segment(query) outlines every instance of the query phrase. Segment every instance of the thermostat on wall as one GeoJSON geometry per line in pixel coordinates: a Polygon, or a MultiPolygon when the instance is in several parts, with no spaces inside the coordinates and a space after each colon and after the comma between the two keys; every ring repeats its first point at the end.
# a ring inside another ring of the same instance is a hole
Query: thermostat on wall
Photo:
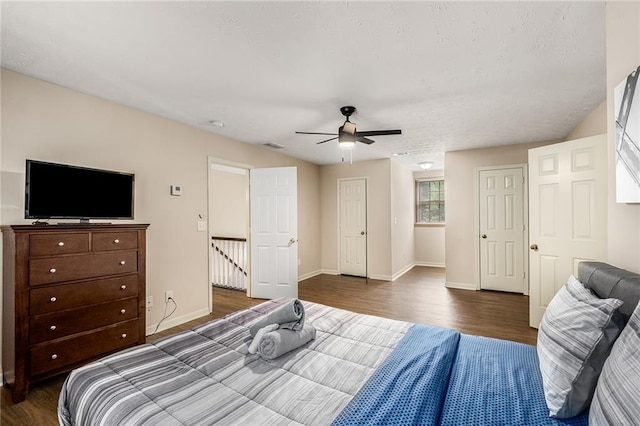
{"type": "Polygon", "coordinates": [[[182,194],[182,186],[180,185],[171,185],[171,191],[170,191],[172,196],[181,196],[182,194]]]}

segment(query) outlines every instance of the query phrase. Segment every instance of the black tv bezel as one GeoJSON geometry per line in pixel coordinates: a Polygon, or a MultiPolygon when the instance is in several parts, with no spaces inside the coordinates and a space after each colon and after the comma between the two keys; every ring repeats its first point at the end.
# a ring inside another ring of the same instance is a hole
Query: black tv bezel
{"type": "Polygon", "coordinates": [[[90,219],[107,220],[134,220],[135,208],[135,173],[130,173],[111,170],[87,167],[68,164],[58,163],[36,160],[26,159],[25,176],[25,190],[24,209],[25,219],[80,219],[80,223],[87,223],[90,219]],[[116,175],[123,175],[131,177],[131,217],[99,216],[93,216],[89,217],[85,216],[69,215],[58,216],[36,215],[29,214],[30,180],[31,165],[33,163],[64,168],[70,168],[116,175]]]}

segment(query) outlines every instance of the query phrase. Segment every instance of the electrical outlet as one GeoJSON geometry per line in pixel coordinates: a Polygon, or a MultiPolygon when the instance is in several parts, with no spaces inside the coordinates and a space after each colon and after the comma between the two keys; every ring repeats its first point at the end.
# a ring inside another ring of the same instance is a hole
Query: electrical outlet
{"type": "Polygon", "coordinates": [[[153,306],[153,296],[147,296],[146,299],[146,307],[147,309],[151,309],[153,306]]]}
{"type": "Polygon", "coordinates": [[[167,290],[169,291],[165,291],[165,303],[168,303],[170,298],[172,299],[173,297],[173,291],[171,290],[167,290]]]}

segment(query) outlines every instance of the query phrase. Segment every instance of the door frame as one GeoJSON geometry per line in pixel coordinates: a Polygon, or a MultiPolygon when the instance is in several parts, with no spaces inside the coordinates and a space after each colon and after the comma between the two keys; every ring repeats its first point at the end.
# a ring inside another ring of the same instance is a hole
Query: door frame
{"type": "Polygon", "coordinates": [[[475,290],[481,290],[481,281],[480,242],[479,238],[480,232],[480,175],[481,171],[500,170],[514,168],[522,168],[524,181],[523,184],[523,222],[524,226],[523,233],[523,246],[522,250],[523,262],[523,268],[525,275],[523,287],[523,295],[529,296],[530,277],[529,270],[529,226],[528,207],[529,203],[528,194],[528,167],[527,163],[520,163],[518,164],[498,165],[490,166],[476,167],[475,172],[475,183],[474,188],[475,192],[474,207],[475,220],[474,223],[474,237],[477,241],[474,245],[475,251],[475,278],[476,286],[475,290]]]}
{"type": "Polygon", "coordinates": [[[337,260],[337,275],[341,275],[341,232],[340,228],[341,206],[340,186],[342,181],[364,180],[365,184],[365,204],[366,226],[365,232],[367,237],[366,239],[365,254],[366,258],[365,263],[365,278],[369,278],[369,233],[368,229],[369,221],[368,222],[369,215],[368,204],[369,196],[369,183],[367,177],[350,177],[346,178],[338,178],[336,182],[337,186],[336,188],[337,196],[337,225],[336,229],[337,235],[337,251],[338,255],[337,260]]]}
{"type": "MultiPolygon", "coordinates": [[[[255,166],[227,160],[217,157],[211,156],[207,156],[207,242],[206,242],[208,261],[208,277],[207,288],[209,313],[213,312],[213,301],[212,282],[213,278],[212,274],[213,256],[211,249],[211,226],[210,222],[211,210],[211,192],[210,187],[211,183],[212,165],[216,165],[229,167],[246,170],[245,180],[246,184],[247,207],[250,213],[250,208],[249,201],[250,193],[249,176],[250,172],[255,166]]],[[[251,297],[251,252],[250,247],[251,239],[250,214],[247,215],[247,222],[246,226],[247,234],[247,262],[246,266],[247,278],[247,297],[251,297]]]]}

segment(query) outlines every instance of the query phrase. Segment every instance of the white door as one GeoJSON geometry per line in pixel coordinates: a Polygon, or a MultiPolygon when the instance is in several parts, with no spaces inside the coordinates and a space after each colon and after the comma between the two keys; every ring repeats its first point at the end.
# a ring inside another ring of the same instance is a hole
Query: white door
{"type": "Polygon", "coordinates": [[[250,169],[251,256],[251,297],[267,299],[298,296],[297,269],[297,167],[250,169]]]}
{"type": "Polygon", "coordinates": [[[530,238],[530,326],[537,328],[548,304],[560,288],[567,282],[569,275],[577,275],[577,266],[580,261],[593,260],[602,261],[606,259],[607,193],[607,169],[606,134],[593,137],[555,144],[529,150],[530,238]]]}
{"type": "Polygon", "coordinates": [[[524,167],[515,167],[502,169],[484,170],[479,171],[479,190],[480,224],[479,228],[480,260],[480,288],[484,289],[522,293],[526,292],[526,266],[524,204],[524,167]]]}
{"type": "Polygon", "coordinates": [[[350,275],[363,277],[367,277],[367,227],[366,194],[366,179],[361,179],[339,180],[339,231],[340,253],[340,274],[350,275]]]}

